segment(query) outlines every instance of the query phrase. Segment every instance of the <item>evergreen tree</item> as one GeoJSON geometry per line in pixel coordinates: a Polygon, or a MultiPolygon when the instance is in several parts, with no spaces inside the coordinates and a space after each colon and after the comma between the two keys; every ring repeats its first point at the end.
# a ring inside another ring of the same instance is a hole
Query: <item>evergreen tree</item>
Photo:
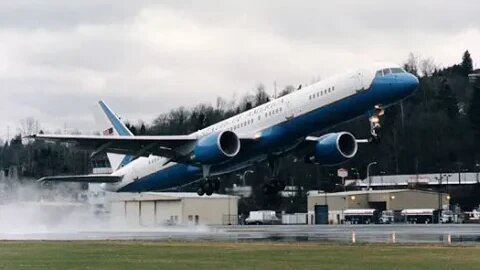
{"type": "Polygon", "coordinates": [[[454,119],[458,116],[459,110],[458,105],[458,101],[455,95],[450,86],[446,80],[443,80],[439,90],[436,97],[437,102],[436,103],[437,109],[440,111],[445,111],[448,116],[450,119],[454,119]]]}
{"type": "Polygon", "coordinates": [[[467,49],[464,54],[462,60],[461,66],[463,70],[463,72],[467,75],[473,71],[473,65],[471,57],[469,52],[467,49]]]}
{"type": "Polygon", "coordinates": [[[143,122],[140,128],[139,135],[146,135],[146,127],[144,123],[143,122]]]}

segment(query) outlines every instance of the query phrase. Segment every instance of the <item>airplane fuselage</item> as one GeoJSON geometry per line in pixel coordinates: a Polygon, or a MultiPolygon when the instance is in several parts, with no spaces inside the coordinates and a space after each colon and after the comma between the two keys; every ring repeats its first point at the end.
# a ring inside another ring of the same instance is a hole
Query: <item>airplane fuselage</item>
{"type": "MultiPolygon", "coordinates": [[[[240,136],[244,134],[254,134],[259,139],[254,144],[242,145],[239,153],[234,157],[223,163],[210,166],[210,176],[219,175],[243,169],[256,163],[263,161],[272,155],[281,155],[291,151],[310,134],[362,115],[373,109],[376,105],[387,106],[399,101],[409,95],[416,89],[418,82],[417,78],[410,74],[405,72],[395,65],[376,64],[368,67],[340,74],[326,79],[227,119],[196,132],[191,135],[202,137],[214,132],[229,130],[234,132],[240,136]]],[[[104,189],[112,191],[127,192],[137,192],[167,189],[188,184],[203,178],[202,166],[175,163],[171,162],[166,164],[166,159],[158,156],[140,157],[113,173],[123,176],[122,182],[103,184],[104,189]]]]}

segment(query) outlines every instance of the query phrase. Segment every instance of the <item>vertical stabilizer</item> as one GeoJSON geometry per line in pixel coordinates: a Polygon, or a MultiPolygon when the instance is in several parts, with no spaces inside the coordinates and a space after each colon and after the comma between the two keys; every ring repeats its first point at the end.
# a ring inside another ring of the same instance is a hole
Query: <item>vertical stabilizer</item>
{"type": "MultiPolygon", "coordinates": [[[[101,111],[97,111],[95,115],[97,126],[102,135],[107,136],[134,136],[131,132],[119,118],[104,101],[99,101],[101,111]]],[[[108,158],[113,171],[117,170],[123,166],[124,166],[133,160],[133,156],[110,153],[107,153],[108,158]]]]}

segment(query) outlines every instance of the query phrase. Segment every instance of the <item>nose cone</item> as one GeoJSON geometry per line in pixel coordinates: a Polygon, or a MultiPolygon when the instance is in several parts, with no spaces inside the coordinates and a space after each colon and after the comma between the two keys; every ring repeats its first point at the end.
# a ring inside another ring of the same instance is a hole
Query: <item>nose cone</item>
{"type": "Polygon", "coordinates": [[[412,74],[408,73],[404,73],[402,74],[398,74],[396,80],[397,78],[397,82],[399,91],[401,91],[401,95],[406,97],[407,96],[411,94],[418,88],[419,82],[418,78],[412,74]]]}

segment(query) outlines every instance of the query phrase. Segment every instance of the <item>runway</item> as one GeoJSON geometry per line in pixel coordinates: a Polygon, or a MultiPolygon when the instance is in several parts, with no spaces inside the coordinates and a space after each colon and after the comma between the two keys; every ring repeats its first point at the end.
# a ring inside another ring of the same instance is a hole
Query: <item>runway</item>
{"type": "Polygon", "coordinates": [[[404,244],[442,244],[475,245],[480,244],[480,224],[467,224],[449,225],[445,224],[417,225],[400,224],[400,225],[301,225],[249,226],[207,226],[144,228],[108,231],[106,230],[46,232],[14,234],[0,234],[0,239],[5,240],[165,240],[196,241],[200,240],[213,241],[256,241],[260,240],[281,241],[306,241],[352,243],[381,243],[404,244]]]}

